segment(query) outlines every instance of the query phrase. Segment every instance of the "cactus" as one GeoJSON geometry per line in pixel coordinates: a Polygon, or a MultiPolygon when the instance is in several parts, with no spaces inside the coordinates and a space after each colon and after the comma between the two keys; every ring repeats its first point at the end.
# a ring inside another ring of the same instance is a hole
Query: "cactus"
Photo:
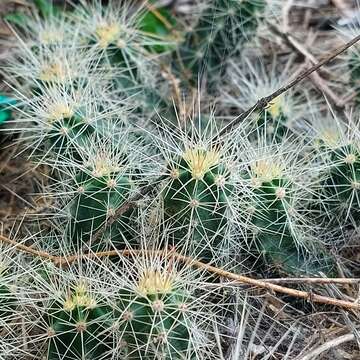
{"type": "Polygon", "coordinates": [[[185,40],[179,51],[180,55],[180,60],[190,73],[189,78],[196,79],[204,69],[211,83],[218,80],[219,74],[223,73],[222,68],[230,57],[240,52],[245,43],[255,35],[259,16],[265,8],[265,0],[248,0],[242,1],[232,0],[228,1],[220,0],[213,0],[203,11],[200,15],[198,22],[193,29],[185,35],[185,40]]]}
{"type": "Polygon", "coordinates": [[[120,279],[122,284],[117,295],[114,326],[120,335],[119,344],[123,358],[128,360],[153,359],[205,359],[205,353],[209,354],[209,358],[214,358],[208,352],[210,344],[207,333],[212,331],[212,327],[208,327],[215,321],[216,305],[212,304],[202,290],[201,285],[205,275],[186,265],[181,265],[175,258],[171,258],[171,251],[164,259],[151,251],[158,248],[160,239],[155,239],[155,248],[150,247],[148,242],[141,241],[144,257],[136,258],[122,259],[123,267],[123,272],[120,279]],[[204,311],[206,307],[206,316],[204,311]]]}
{"type": "MultiPolygon", "coordinates": [[[[91,6],[78,6],[74,14],[74,22],[79,25],[80,31],[84,37],[84,41],[88,43],[89,51],[98,53],[100,65],[110,66],[112,71],[117,73],[114,77],[114,83],[117,88],[124,91],[129,96],[139,92],[144,84],[144,78],[148,77],[148,66],[155,63],[153,53],[161,53],[173,45],[174,41],[170,36],[170,32],[159,19],[143,6],[137,7],[125,0],[119,3],[111,2],[106,6],[99,6],[96,2],[91,6]]],[[[166,9],[162,8],[160,12],[169,21],[173,21],[166,9]]]]}
{"type": "Polygon", "coordinates": [[[358,49],[357,51],[352,53],[350,56],[349,62],[350,78],[350,86],[356,91],[357,95],[355,98],[356,104],[358,105],[360,101],[360,96],[358,95],[360,87],[360,54],[358,49]]]}
{"type": "Polygon", "coordinates": [[[191,231],[191,239],[194,243],[189,245],[198,249],[200,256],[208,257],[212,252],[207,243],[211,238],[212,246],[215,248],[221,241],[224,228],[227,223],[226,215],[228,206],[228,197],[231,192],[231,187],[228,182],[229,178],[229,173],[219,151],[215,149],[208,149],[197,147],[190,147],[183,152],[182,156],[171,161],[169,165],[169,179],[166,185],[162,191],[164,207],[165,219],[171,222],[173,227],[177,230],[175,236],[176,245],[181,246],[179,247],[188,245],[185,240],[191,231]]]}
{"type": "MultiPolygon", "coordinates": [[[[267,261],[281,270],[288,273],[316,273],[321,270],[330,273],[333,265],[331,259],[319,245],[315,246],[311,223],[302,223],[307,210],[308,198],[311,199],[311,190],[310,173],[304,174],[312,169],[306,169],[299,159],[292,158],[293,154],[286,158],[285,142],[274,150],[269,146],[262,150],[256,155],[252,154],[249,163],[249,168],[242,170],[241,176],[247,183],[249,188],[245,191],[246,215],[255,240],[254,244],[249,245],[254,253],[262,253],[267,261]],[[303,181],[307,175],[309,183],[303,181]],[[321,255],[322,263],[317,260],[321,255]]],[[[297,146],[297,151],[301,152],[301,147],[297,146]]],[[[290,143],[291,147],[295,146],[290,143]]]]}
{"type": "MultiPolygon", "coordinates": [[[[124,349],[123,349],[126,359],[156,358],[155,354],[161,354],[163,359],[180,359],[187,354],[191,354],[190,331],[190,325],[184,315],[187,310],[186,297],[180,291],[172,289],[172,280],[166,273],[162,273],[155,271],[150,271],[145,273],[140,277],[138,285],[138,294],[131,291],[123,291],[119,294],[120,298],[118,306],[120,322],[119,329],[123,334],[122,338],[124,349]]],[[[193,358],[188,355],[187,359],[193,358]]]]}
{"type": "Polygon", "coordinates": [[[124,129],[116,130],[116,125],[110,125],[105,133],[112,133],[112,139],[102,135],[89,137],[88,145],[79,152],[81,163],[76,160],[72,162],[67,161],[59,167],[64,178],[57,180],[57,186],[61,194],[59,207],[65,209],[72,220],[69,227],[72,244],[77,245],[81,243],[92,241],[92,237],[100,229],[106,230],[97,244],[102,250],[107,243],[123,248],[132,241],[133,221],[137,210],[129,208],[126,212],[117,218],[113,219],[117,211],[129,199],[136,189],[137,182],[141,183],[147,170],[146,166],[150,167],[152,163],[148,159],[145,165],[143,154],[148,149],[141,144],[132,144],[129,133],[124,129]]]}
{"type": "Polygon", "coordinates": [[[355,227],[359,226],[360,204],[360,152],[359,141],[360,137],[357,128],[357,124],[351,121],[346,125],[342,123],[340,119],[334,118],[329,120],[333,126],[323,126],[316,130],[315,139],[315,143],[322,166],[322,176],[317,193],[321,207],[322,217],[330,220],[330,226],[344,226],[349,225],[355,227]]]}
{"type": "MultiPolygon", "coordinates": [[[[96,61],[92,54],[83,49],[78,49],[73,43],[72,46],[62,43],[56,46],[48,45],[32,49],[27,48],[29,46],[26,42],[19,45],[17,50],[8,62],[7,67],[8,78],[9,82],[18,86],[19,83],[23,84],[22,93],[28,92],[32,95],[41,95],[43,91],[46,95],[46,89],[53,85],[61,86],[65,89],[80,88],[91,82],[91,73],[93,69],[93,62],[96,61]]],[[[76,36],[74,41],[76,45],[76,36]]]]}
{"type": "Polygon", "coordinates": [[[357,144],[346,145],[332,151],[330,155],[330,161],[332,162],[329,168],[328,177],[322,185],[324,190],[324,196],[328,199],[329,211],[333,214],[337,214],[342,221],[350,219],[354,226],[359,226],[360,212],[360,149],[357,144]]]}
{"type": "Polygon", "coordinates": [[[47,316],[49,340],[47,355],[47,360],[100,359],[106,358],[105,354],[110,352],[112,343],[109,336],[107,336],[106,331],[111,325],[111,315],[108,307],[92,297],[85,284],[80,283],[71,290],[68,297],[63,303],[55,301],[50,304],[47,312],[47,316]]]}
{"type": "MultiPolygon", "coordinates": [[[[230,107],[240,113],[250,108],[260,99],[268,96],[273,93],[287,82],[288,77],[291,76],[293,68],[293,61],[289,61],[285,65],[274,59],[270,65],[266,65],[261,61],[255,62],[251,59],[244,57],[240,63],[234,60],[230,61],[227,71],[227,78],[231,85],[231,89],[224,93],[222,101],[226,107],[230,107]]],[[[308,116],[310,109],[316,108],[317,104],[316,100],[310,101],[305,89],[291,90],[273,99],[263,111],[252,113],[246,121],[244,121],[243,126],[247,126],[247,136],[251,142],[255,142],[259,139],[266,140],[267,144],[276,143],[281,143],[284,138],[290,137],[294,140],[298,141],[300,140],[298,128],[302,121],[308,116]]]]}
{"type": "Polygon", "coordinates": [[[77,153],[77,148],[86,146],[86,144],[89,138],[94,132],[94,127],[85,120],[84,115],[79,112],[74,112],[65,104],[56,104],[54,109],[53,118],[49,120],[51,128],[47,135],[50,143],[50,147],[53,152],[58,155],[75,154],[77,153]]]}
{"type": "Polygon", "coordinates": [[[9,286],[7,279],[7,272],[6,268],[1,268],[2,264],[0,262],[0,329],[1,331],[2,321],[3,321],[10,317],[14,309],[14,297],[11,292],[9,286]]]}
{"type": "MultiPolygon", "coordinates": [[[[100,168],[97,173],[89,174],[81,171],[76,178],[76,183],[78,195],[74,197],[71,208],[71,214],[74,220],[72,227],[74,236],[73,241],[78,240],[84,241],[88,239],[102,227],[103,227],[108,219],[115,215],[116,211],[125,203],[133,189],[133,184],[130,177],[119,172],[119,169],[110,169],[100,168]]],[[[125,235],[129,229],[129,220],[133,210],[129,209],[110,228],[104,236],[109,238],[114,243],[120,241],[121,245],[127,242],[125,235]]]]}
{"type": "MultiPolygon", "coordinates": [[[[351,90],[355,92],[356,96],[354,98],[356,106],[358,106],[360,101],[359,91],[360,89],[360,49],[357,43],[346,52],[344,56],[343,63],[340,63],[340,70],[339,75],[344,77],[344,73],[348,73],[348,79],[349,85],[351,90]]],[[[358,31],[360,23],[360,18],[358,14],[357,14],[352,18],[352,22],[348,22],[346,26],[336,26],[335,29],[342,41],[349,41],[358,35],[358,31]]]]}
{"type": "MultiPolygon", "coordinates": [[[[26,117],[17,122],[13,121],[15,131],[19,131],[16,126],[21,120],[25,125],[21,130],[25,140],[29,142],[35,154],[41,158],[45,158],[53,157],[57,159],[68,157],[75,157],[80,160],[79,150],[86,147],[91,136],[101,133],[101,129],[97,126],[95,114],[92,113],[95,105],[92,98],[93,90],[88,88],[81,90],[77,90],[73,87],[69,88],[65,88],[61,86],[39,86],[41,94],[27,104],[26,113],[26,117]]],[[[21,102],[19,102],[19,111],[23,111],[21,102]]]]}
{"type": "MultiPolygon", "coordinates": [[[[332,252],[338,250],[328,235],[351,230],[360,225],[360,165],[359,130],[353,125],[332,144],[321,139],[317,147],[306,143],[309,135],[297,136],[318,110],[316,104],[308,101],[306,90],[288,90],[276,98],[260,113],[253,112],[237,126],[250,109],[261,108],[261,99],[279,89],[295,71],[290,60],[284,68],[283,53],[280,64],[267,58],[255,63],[251,46],[261,20],[269,19],[269,8],[284,5],[278,0],[215,0],[189,6],[201,9],[199,18],[191,11],[174,19],[168,8],[158,7],[158,2],[82,0],[68,5],[69,12],[56,15],[48,7],[22,27],[5,71],[8,82],[18,96],[12,121],[6,122],[17,134],[11,138],[26,143],[22,150],[45,174],[36,172],[34,191],[44,188],[42,196],[30,197],[6,188],[12,199],[22,199],[35,208],[20,211],[21,229],[13,231],[13,223],[4,222],[4,240],[15,252],[26,251],[26,257],[16,256],[8,271],[0,273],[0,358],[13,359],[35,358],[51,360],[142,360],[189,360],[273,356],[286,338],[272,322],[255,322],[250,329],[241,328],[249,311],[250,323],[258,298],[251,297],[249,309],[236,287],[222,278],[251,282],[235,276],[249,270],[247,265],[252,261],[252,279],[280,273],[333,275],[334,261],[320,242],[324,240],[332,252]],[[183,20],[185,24],[194,24],[179,46],[176,36],[183,20]],[[201,90],[197,109],[189,107],[197,102],[194,84],[201,90]],[[28,236],[17,244],[17,234],[28,236]],[[197,82],[204,71],[203,83],[197,82]],[[209,105],[217,115],[207,111],[209,105]],[[208,104],[215,96],[217,103],[208,104]]],[[[355,82],[359,72],[354,61],[351,75],[355,82]]],[[[341,306],[350,305],[340,300],[323,302],[341,306]]],[[[297,348],[283,356],[301,356],[297,348]]],[[[4,171],[13,170],[5,155],[4,171]]],[[[345,274],[351,275],[352,269],[341,263],[345,274]]],[[[277,288],[287,294],[302,294],[277,288]]]]}

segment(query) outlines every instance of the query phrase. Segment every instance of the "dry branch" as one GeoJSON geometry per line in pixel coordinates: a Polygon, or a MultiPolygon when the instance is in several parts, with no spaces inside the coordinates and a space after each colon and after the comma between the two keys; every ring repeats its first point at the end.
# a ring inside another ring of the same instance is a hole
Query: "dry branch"
{"type": "Polygon", "coordinates": [[[323,353],[342,344],[355,340],[355,336],[353,333],[349,333],[328,341],[306,354],[297,359],[298,360],[312,360],[317,358],[323,353]]]}
{"type": "Polygon", "coordinates": [[[215,137],[216,140],[230,131],[244,120],[254,112],[263,110],[267,107],[269,103],[282,94],[289,90],[302,81],[318,70],[323,66],[333,60],[341,54],[360,40],[360,34],[344,45],[336,49],[325,57],[325,58],[307,69],[300,74],[293,80],[286,85],[280,88],[268,96],[260,99],[250,108],[241,114],[232,121],[219,132],[215,137]]]}
{"type": "MultiPolygon", "coordinates": [[[[176,252],[171,252],[164,250],[153,251],[135,250],[110,251],[86,253],[62,257],[57,257],[42,251],[37,251],[32,248],[0,235],[0,241],[4,242],[13,246],[17,249],[35,256],[52,261],[56,266],[68,266],[77,261],[84,259],[98,259],[106,257],[125,256],[143,256],[148,253],[155,254],[165,257],[172,257],[179,261],[192,267],[198,268],[219,276],[233,281],[236,283],[246,284],[264,289],[277,293],[285,294],[290,296],[307,300],[314,303],[318,303],[336,306],[350,310],[360,310],[360,304],[358,303],[332,298],[305,291],[298,290],[278,285],[262,279],[254,279],[246,276],[235,274],[180,254],[176,252]]],[[[338,283],[338,282],[350,284],[358,283],[360,279],[327,279],[326,283],[338,283]]],[[[305,282],[309,282],[316,283],[316,280],[323,284],[325,279],[313,279],[309,280],[308,277],[305,282]]]]}

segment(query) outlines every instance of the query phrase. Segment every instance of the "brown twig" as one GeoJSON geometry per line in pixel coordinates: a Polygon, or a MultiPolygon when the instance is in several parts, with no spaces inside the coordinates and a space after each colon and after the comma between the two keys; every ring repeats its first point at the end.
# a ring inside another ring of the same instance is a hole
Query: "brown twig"
{"type": "MultiPolygon", "coordinates": [[[[306,299],[312,302],[337,306],[348,309],[353,309],[360,310],[360,304],[328,297],[304,291],[294,289],[278,285],[267,281],[255,279],[241,275],[235,274],[213,266],[175,252],[161,251],[151,251],[151,254],[156,253],[165,257],[170,256],[187,265],[204,270],[222,277],[233,281],[266,289],[271,291],[288,295],[294,297],[306,299]]],[[[90,253],[61,258],[57,260],[57,265],[68,265],[82,258],[96,258],[118,256],[141,256],[147,253],[145,250],[124,250],[122,251],[108,251],[96,253],[90,253]]],[[[331,279],[327,279],[327,283],[331,283],[331,279]]],[[[334,279],[336,283],[341,280],[338,279],[334,279]]],[[[346,284],[346,278],[341,282],[346,284]]],[[[352,284],[355,279],[349,279],[352,284]]],[[[324,279],[315,279],[317,280],[324,281],[324,279]]]]}
{"type": "Polygon", "coordinates": [[[250,108],[241,114],[228,124],[215,136],[214,140],[218,140],[222,136],[229,132],[236,126],[240,123],[255,111],[260,111],[267,107],[269,103],[282,94],[289,90],[302,81],[308,77],[313,73],[318,70],[323,66],[331,61],[360,40],[360,35],[358,35],[349,42],[333,51],[322,60],[307,69],[286,85],[280,88],[268,96],[260,99],[250,108]]]}
{"type": "MultiPolygon", "coordinates": [[[[156,254],[161,256],[174,258],[183,263],[193,267],[201,269],[227,279],[232,280],[237,283],[241,283],[269,290],[273,292],[285,294],[290,296],[304,299],[316,303],[332,305],[352,310],[360,310],[360,304],[356,303],[328,297],[316,294],[310,292],[302,291],[282,286],[273,283],[269,280],[255,279],[246,276],[235,274],[180,254],[174,251],[158,250],[160,251],[150,251],[150,254],[156,254]]],[[[85,258],[90,259],[98,259],[106,257],[123,256],[141,256],[146,255],[149,251],[140,250],[105,251],[103,252],[78,254],[65,257],[59,257],[51,255],[45,252],[36,250],[32,248],[0,235],[0,241],[4,242],[13,246],[17,249],[35,256],[52,261],[56,266],[68,266],[75,262],[85,258]]],[[[354,283],[356,279],[326,279],[326,283],[354,283]]],[[[323,284],[325,279],[304,279],[313,283],[318,281],[323,284]]]]}
{"type": "Polygon", "coordinates": [[[25,245],[17,242],[16,241],[2,235],[0,235],[0,242],[2,242],[8,244],[21,251],[37,257],[49,260],[55,263],[61,262],[61,258],[49,254],[43,251],[36,250],[31,247],[25,245]]]}
{"type": "Polygon", "coordinates": [[[347,342],[353,341],[355,340],[355,336],[353,333],[349,333],[335,338],[326,342],[323,344],[312,350],[306,354],[298,358],[295,359],[298,360],[310,360],[318,358],[322,353],[338,346],[347,342]]]}
{"type": "Polygon", "coordinates": [[[285,284],[289,283],[296,284],[296,283],[303,284],[323,284],[323,285],[327,284],[350,285],[360,285],[360,278],[303,278],[299,277],[301,278],[273,278],[263,280],[266,282],[270,282],[276,284],[285,284]]]}
{"type": "MultiPolygon", "coordinates": [[[[314,55],[292,35],[279,29],[276,25],[269,22],[266,22],[275,35],[278,35],[286,44],[286,45],[292,49],[309,62],[314,65],[318,62],[314,55]]],[[[334,93],[333,91],[326,83],[319,73],[315,72],[309,75],[309,76],[313,82],[318,88],[320,90],[329,97],[333,103],[338,109],[344,106],[344,102],[341,100],[339,100],[339,95],[334,93]]]]}
{"type": "Polygon", "coordinates": [[[95,241],[100,238],[106,229],[110,226],[121,216],[127,211],[130,209],[135,207],[137,202],[140,200],[154,188],[156,184],[164,179],[164,177],[159,177],[159,178],[152,183],[152,184],[142,187],[137,194],[136,194],[130,199],[124,203],[121,207],[116,210],[113,216],[109,217],[104,225],[97,230],[93,237],[93,241],[95,241]]]}

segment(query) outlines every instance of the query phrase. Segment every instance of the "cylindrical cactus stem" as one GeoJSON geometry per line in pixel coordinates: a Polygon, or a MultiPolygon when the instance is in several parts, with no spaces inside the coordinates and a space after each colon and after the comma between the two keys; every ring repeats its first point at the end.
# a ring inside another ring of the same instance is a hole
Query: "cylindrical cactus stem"
{"type": "Polygon", "coordinates": [[[292,268],[296,269],[299,265],[297,261],[298,255],[298,249],[288,219],[288,212],[290,207],[289,194],[292,190],[292,183],[282,176],[282,169],[278,164],[265,160],[260,160],[251,165],[252,179],[252,192],[253,200],[252,205],[254,210],[250,220],[256,231],[257,245],[259,249],[271,263],[279,265],[288,271],[292,268]]]}
{"type": "Polygon", "coordinates": [[[328,156],[329,163],[327,167],[324,181],[321,184],[322,192],[326,206],[331,217],[336,219],[336,222],[342,225],[350,224],[356,227],[360,225],[360,149],[358,144],[354,142],[331,150],[328,156]]]}
{"type": "MultiPolygon", "coordinates": [[[[345,76],[348,80],[348,84],[351,88],[351,92],[354,92],[355,96],[353,98],[357,107],[360,103],[360,49],[358,44],[355,44],[347,50],[343,55],[343,61],[339,64],[336,65],[335,71],[338,71],[336,76],[345,76]]],[[[352,19],[352,20],[345,25],[335,26],[335,34],[337,33],[341,39],[340,40],[344,42],[350,41],[358,35],[358,31],[360,23],[360,18],[357,13],[352,19]]]]}
{"type": "Polygon", "coordinates": [[[227,218],[226,214],[229,202],[228,197],[231,192],[231,187],[228,181],[230,174],[218,150],[193,147],[184,151],[181,157],[171,160],[169,167],[169,178],[166,185],[162,191],[163,196],[165,219],[172,223],[178,229],[174,235],[177,247],[186,247],[196,248],[205,258],[211,254],[209,240],[215,248],[221,242],[224,228],[227,223],[227,218]],[[187,236],[190,243],[186,241],[187,236]]]}
{"type": "Polygon", "coordinates": [[[325,124],[320,121],[313,124],[315,132],[313,140],[314,147],[317,152],[318,161],[321,168],[321,175],[318,183],[319,186],[316,192],[317,202],[319,217],[326,221],[328,227],[340,227],[340,231],[346,227],[356,227],[360,225],[360,141],[360,133],[358,129],[358,125],[351,120],[346,124],[339,119],[331,117],[326,119],[325,124]]]}
{"type": "Polygon", "coordinates": [[[204,10],[201,14],[197,24],[190,32],[186,34],[184,42],[180,49],[180,58],[186,68],[190,70],[193,78],[195,78],[205,70],[210,82],[216,80],[222,72],[222,68],[228,59],[233,55],[240,52],[241,46],[255,35],[257,27],[259,14],[261,14],[266,5],[264,0],[246,0],[242,1],[232,0],[213,0],[204,10]]]}
{"type": "MultiPolygon", "coordinates": [[[[74,236],[73,241],[82,241],[89,240],[99,229],[104,227],[109,218],[114,217],[118,209],[128,200],[133,189],[133,183],[130,176],[122,173],[120,169],[108,168],[98,163],[98,167],[94,169],[91,173],[80,172],[76,178],[77,194],[73,200],[71,206],[71,213],[73,220],[72,231],[74,236]]],[[[134,210],[129,209],[116,220],[106,231],[103,236],[108,236],[112,243],[123,247],[127,244],[126,236],[130,231],[130,218],[134,210]]]]}
{"type": "Polygon", "coordinates": [[[179,289],[173,288],[173,280],[167,271],[151,270],[143,273],[138,280],[136,291],[123,290],[119,295],[118,311],[120,332],[123,334],[122,338],[123,350],[126,355],[126,359],[136,360],[145,358],[152,359],[159,357],[163,359],[191,359],[194,354],[193,352],[190,333],[192,329],[190,324],[185,315],[188,310],[187,298],[186,293],[179,289]]]}
{"type": "Polygon", "coordinates": [[[82,148],[86,146],[91,136],[95,131],[94,127],[86,121],[84,115],[71,109],[68,105],[59,103],[60,104],[55,104],[51,114],[52,118],[49,118],[49,126],[50,128],[46,136],[47,136],[49,142],[48,147],[58,156],[69,156],[71,155],[76,158],[80,159],[78,152],[79,148],[82,148]]]}
{"type": "MultiPolygon", "coordinates": [[[[100,303],[89,293],[85,284],[81,283],[70,290],[68,298],[63,303],[56,301],[50,304],[47,310],[48,333],[49,333],[47,360],[100,359],[106,359],[106,354],[112,351],[111,344],[112,346],[110,327],[111,329],[111,312],[108,306],[100,303]]],[[[111,358],[110,354],[107,358],[111,358]]]]}
{"type": "Polygon", "coordinates": [[[318,258],[321,252],[318,248],[315,252],[308,250],[316,246],[308,241],[312,234],[301,222],[302,215],[298,208],[296,201],[299,196],[297,192],[301,189],[294,181],[293,177],[286,173],[283,164],[270,157],[250,162],[250,171],[243,174],[243,178],[248,178],[250,185],[248,192],[248,207],[246,211],[255,240],[255,243],[252,247],[251,251],[262,254],[269,263],[284,272],[296,274],[305,273],[315,273],[319,271],[329,272],[332,266],[328,261],[318,262],[318,258]]]}

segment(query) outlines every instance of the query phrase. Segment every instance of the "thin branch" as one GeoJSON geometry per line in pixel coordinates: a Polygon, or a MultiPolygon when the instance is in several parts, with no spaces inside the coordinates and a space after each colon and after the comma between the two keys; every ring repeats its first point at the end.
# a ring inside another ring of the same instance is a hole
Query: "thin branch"
{"type": "Polygon", "coordinates": [[[127,201],[125,201],[123,205],[115,211],[114,215],[108,218],[104,225],[99,228],[96,232],[93,237],[93,242],[99,239],[108,227],[112,225],[117,219],[130,209],[135,207],[137,202],[143,198],[147,194],[155,187],[157,183],[162,181],[166,177],[162,176],[157,179],[151,184],[143,187],[139,190],[140,191],[127,201]]]}
{"type": "MultiPolygon", "coordinates": [[[[227,279],[232,280],[237,283],[241,283],[269,290],[273,292],[285,294],[290,296],[307,300],[311,302],[332,305],[352,310],[360,310],[360,304],[358,303],[341,300],[320,295],[309,292],[294,289],[278,285],[262,279],[254,279],[246,276],[235,274],[213,266],[175,252],[171,252],[164,250],[155,251],[133,250],[128,249],[120,251],[108,251],[93,253],[76,254],[76,255],[61,257],[54,256],[42,251],[35,250],[32,248],[0,235],[0,241],[4,242],[13,246],[19,250],[44,259],[52,261],[56,265],[62,267],[68,266],[77,261],[84,259],[98,259],[106,257],[125,256],[143,256],[148,253],[155,254],[165,257],[171,256],[179,261],[192,267],[201,269],[227,279]]],[[[354,283],[354,279],[348,279],[350,284],[354,283]]],[[[332,279],[328,279],[326,283],[331,283],[332,279]]],[[[334,283],[338,283],[339,279],[334,279],[334,283]]],[[[346,279],[341,282],[345,283],[346,279]]]]}
{"type": "Polygon", "coordinates": [[[302,284],[323,284],[323,285],[327,284],[350,285],[360,285],[360,278],[303,278],[299,277],[301,278],[273,278],[263,280],[266,282],[270,282],[276,284],[284,284],[288,283],[297,284],[297,283],[302,284]]]}
{"type": "Polygon", "coordinates": [[[240,123],[255,111],[260,111],[266,108],[270,102],[279,96],[292,88],[296,85],[301,82],[323,66],[331,61],[341,54],[360,40],[360,34],[344,45],[338,48],[332,52],[322,60],[307,69],[286,85],[280,88],[271,94],[265,97],[260,99],[250,108],[241,114],[228,124],[215,136],[214,140],[218,140],[222,136],[229,132],[236,126],[240,123]]]}
{"type": "MultiPolygon", "coordinates": [[[[312,53],[294,37],[290,34],[286,32],[282,31],[274,24],[267,22],[269,28],[285,42],[287,46],[292,49],[300,55],[306,60],[307,60],[313,65],[317,64],[318,61],[312,53]]],[[[315,72],[309,75],[315,85],[325,94],[329,97],[337,108],[343,107],[345,103],[339,99],[339,95],[334,93],[333,91],[326,83],[319,73],[315,72]]]]}
{"type": "Polygon", "coordinates": [[[2,242],[8,244],[21,251],[37,257],[47,259],[56,263],[59,261],[61,261],[59,257],[51,255],[43,251],[36,250],[31,247],[17,242],[2,235],[0,235],[0,242],[2,242]]]}
{"type": "MultiPolygon", "coordinates": [[[[217,275],[224,278],[237,282],[262,288],[278,293],[286,294],[293,297],[302,298],[311,302],[338,306],[343,308],[360,310],[360,304],[328,297],[308,292],[285,287],[262,280],[255,279],[241,275],[235,274],[213,266],[175,252],[161,251],[151,251],[151,255],[155,253],[166,257],[170,256],[175,258],[179,261],[192,267],[198,268],[217,275]]],[[[105,251],[105,252],[76,255],[69,257],[61,258],[57,265],[68,265],[81,258],[96,258],[116,256],[144,256],[148,251],[140,250],[124,250],[122,251],[105,251]]]]}
{"type": "Polygon", "coordinates": [[[298,360],[311,360],[315,359],[324,352],[336,347],[344,343],[349,342],[355,340],[355,336],[352,332],[348,334],[344,335],[333,339],[326,342],[325,343],[306,354],[301,356],[298,360]]]}

